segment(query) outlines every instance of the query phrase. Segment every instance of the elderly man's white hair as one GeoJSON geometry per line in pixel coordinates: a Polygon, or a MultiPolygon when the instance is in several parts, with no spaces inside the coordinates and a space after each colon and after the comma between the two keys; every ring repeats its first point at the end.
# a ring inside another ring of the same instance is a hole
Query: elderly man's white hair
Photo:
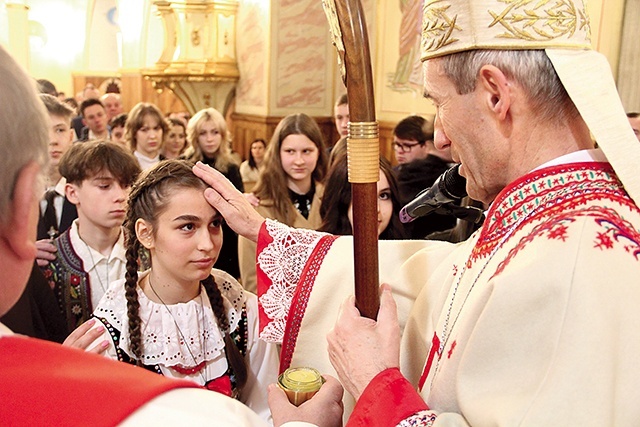
{"type": "Polygon", "coordinates": [[[36,83],[8,53],[5,49],[0,46],[0,99],[2,103],[0,109],[0,225],[7,219],[9,205],[12,198],[16,179],[22,168],[31,162],[35,161],[43,167],[48,162],[47,147],[48,143],[47,114],[43,104],[37,96],[36,83]]]}

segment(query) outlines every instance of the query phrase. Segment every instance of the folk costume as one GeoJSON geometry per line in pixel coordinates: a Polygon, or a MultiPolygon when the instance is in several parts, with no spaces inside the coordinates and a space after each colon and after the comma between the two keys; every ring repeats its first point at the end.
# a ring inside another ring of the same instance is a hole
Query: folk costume
{"type": "Polygon", "coordinates": [[[88,246],[80,237],[78,230],[78,223],[76,219],[69,229],[54,240],[57,258],[42,269],[44,275],[55,294],[61,311],[66,319],[68,330],[71,332],[91,317],[92,312],[103,296],[110,284],[124,277],[126,265],[126,252],[124,246],[124,233],[121,232],[108,257],[88,246]]]}
{"type": "MultiPolygon", "coordinates": [[[[640,366],[635,356],[640,349],[640,337],[635,326],[640,320],[640,290],[635,284],[640,274],[640,176],[637,172],[640,148],[627,121],[606,59],[590,48],[588,16],[583,1],[547,2],[457,1],[427,0],[424,5],[422,60],[474,49],[544,49],[566,90],[602,151],[576,151],[540,166],[507,185],[492,203],[483,226],[467,241],[456,245],[438,242],[423,242],[419,251],[404,242],[380,242],[380,281],[391,284],[398,307],[402,336],[400,369],[383,370],[364,390],[349,419],[348,426],[635,425],[640,418],[639,399],[640,366]]],[[[282,366],[313,366],[323,372],[332,373],[324,345],[317,342],[333,327],[340,303],[352,293],[353,279],[349,239],[295,230],[267,221],[260,231],[257,259],[263,337],[283,342],[282,366]]],[[[344,411],[351,412],[347,398],[344,411]]]]}
{"type": "MultiPolygon", "coordinates": [[[[171,378],[187,379],[207,388],[231,396],[236,396],[266,420],[271,420],[267,402],[267,385],[277,380],[278,355],[276,347],[258,339],[257,299],[253,294],[247,293],[233,277],[220,270],[212,269],[212,276],[222,295],[230,327],[230,335],[247,362],[248,379],[242,390],[236,390],[234,374],[227,361],[225,350],[224,334],[220,330],[208,296],[202,285],[199,297],[185,303],[165,305],[151,301],[140,288],[137,289],[140,308],[139,315],[142,322],[143,364],[147,369],[171,378]]],[[[135,359],[130,349],[124,279],[113,283],[93,314],[105,326],[106,331],[95,343],[108,339],[110,344],[106,351],[106,357],[135,364],[135,359]]],[[[145,272],[140,277],[141,281],[149,272],[145,272]]]]}

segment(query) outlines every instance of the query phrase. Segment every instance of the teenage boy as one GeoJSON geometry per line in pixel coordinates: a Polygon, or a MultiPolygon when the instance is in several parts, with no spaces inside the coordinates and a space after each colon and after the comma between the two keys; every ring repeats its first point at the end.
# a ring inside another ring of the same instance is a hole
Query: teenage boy
{"type": "Polygon", "coordinates": [[[68,230],[55,239],[54,243],[57,249],[56,259],[44,268],[44,273],[53,289],[70,331],[74,329],[87,320],[112,281],[124,277],[126,263],[123,233],[121,229],[125,214],[128,191],[140,171],[137,160],[123,147],[104,140],[72,145],[59,164],[60,173],[67,179],[65,190],[67,198],[77,207],[78,217],[68,230]]]}
{"type": "Polygon", "coordinates": [[[73,115],[73,110],[53,96],[41,93],[40,98],[49,113],[49,151],[49,167],[47,177],[47,189],[40,203],[40,215],[37,234],[38,240],[54,238],[69,227],[71,223],[77,216],[76,209],[65,197],[64,189],[66,182],[61,176],[59,170],[59,163],[61,158],[72,145],[73,137],[73,130],[71,126],[71,119],[73,115]]]}
{"type": "Polygon", "coordinates": [[[80,113],[82,117],[82,122],[85,126],[82,130],[80,141],[85,141],[109,139],[108,118],[105,106],[103,104],[99,99],[90,98],[83,101],[80,105],[80,113]]]}

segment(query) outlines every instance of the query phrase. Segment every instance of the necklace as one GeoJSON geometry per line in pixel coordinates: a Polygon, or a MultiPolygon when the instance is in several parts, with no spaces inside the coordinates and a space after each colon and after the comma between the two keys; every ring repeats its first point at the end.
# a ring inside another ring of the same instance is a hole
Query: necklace
{"type": "Polygon", "coordinates": [[[106,279],[107,283],[105,287],[99,273],[97,266],[95,262],[92,254],[92,250],[86,242],[82,239],[78,232],[78,236],[85,246],[89,254],[91,262],[95,269],[96,275],[98,279],[99,284],[102,290],[102,294],[104,295],[109,287],[109,259],[105,257],[105,267],[106,279]]]}
{"type": "Polygon", "coordinates": [[[440,360],[452,332],[456,324],[471,293],[479,279],[490,262],[497,252],[504,244],[518,229],[520,225],[527,219],[531,217],[540,210],[548,206],[556,195],[553,193],[541,201],[539,205],[516,221],[504,236],[500,240],[493,249],[486,259],[480,270],[476,275],[454,319],[450,329],[448,327],[454,304],[459,286],[464,275],[467,270],[468,263],[465,263],[462,270],[455,283],[442,330],[442,339],[439,345],[438,352],[438,356],[431,385],[433,387],[433,380],[439,369],[440,360]]]}
{"type": "MultiPolygon", "coordinates": [[[[150,288],[156,297],[164,307],[169,314],[173,321],[180,337],[193,361],[194,365],[193,367],[186,367],[179,365],[171,366],[170,368],[179,373],[185,375],[192,375],[198,372],[202,380],[204,386],[207,382],[206,377],[204,372],[206,364],[206,359],[199,363],[197,363],[196,359],[188,343],[175,318],[165,302],[163,300],[156,291],[151,282],[151,272],[147,277],[150,288]]],[[[204,320],[204,314],[203,291],[201,283],[200,286],[200,310],[199,317],[202,321],[202,328],[204,328],[205,321],[204,320]]],[[[202,350],[205,355],[206,353],[206,337],[204,336],[202,350]]]]}

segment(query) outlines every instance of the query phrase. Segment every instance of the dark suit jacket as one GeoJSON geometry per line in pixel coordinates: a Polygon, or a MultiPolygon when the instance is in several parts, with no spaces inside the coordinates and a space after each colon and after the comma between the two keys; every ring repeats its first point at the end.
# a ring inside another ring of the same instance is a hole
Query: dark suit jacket
{"type": "Polygon", "coordinates": [[[78,139],[80,139],[82,135],[82,130],[85,126],[82,121],[83,119],[81,115],[74,117],[71,122],[71,126],[75,131],[77,140],[78,139]]]}
{"type": "Polygon", "coordinates": [[[53,292],[39,267],[34,263],[29,280],[23,293],[18,301],[4,316],[0,317],[0,322],[16,333],[51,341],[61,342],[66,338],[70,331],[67,330],[66,320],[61,312],[55,296],[53,292]]]}
{"type": "MultiPolygon", "coordinates": [[[[78,217],[77,212],[76,206],[73,204],[65,197],[64,199],[61,218],[59,226],[59,235],[65,231],[70,227],[72,222],[78,217]]],[[[38,240],[44,239],[48,239],[49,237],[42,215],[41,215],[38,222],[37,235],[38,240]]]]}

